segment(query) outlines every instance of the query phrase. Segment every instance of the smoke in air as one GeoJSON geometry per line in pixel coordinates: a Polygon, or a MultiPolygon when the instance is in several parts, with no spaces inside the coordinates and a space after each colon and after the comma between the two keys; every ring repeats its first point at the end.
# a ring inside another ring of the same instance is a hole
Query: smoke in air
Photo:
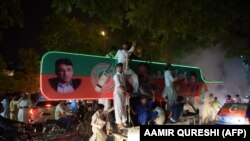
{"type": "Polygon", "coordinates": [[[248,76],[249,71],[244,66],[241,58],[229,58],[225,57],[225,51],[223,51],[220,47],[216,46],[216,47],[209,48],[195,51],[194,53],[186,55],[180,60],[177,62],[180,64],[191,66],[195,66],[199,67],[202,71],[204,78],[209,81],[223,81],[223,84],[209,84],[208,87],[209,90],[208,93],[214,93],[215,97],[216,95],[220,101],[223,102],[225,101],[225,96],[228,94],[232,96],[233,99],[237,93],[238,94],[241,95],[242,100],[244,96],[249,95],[250,95],[249,74],[248,76]]]}

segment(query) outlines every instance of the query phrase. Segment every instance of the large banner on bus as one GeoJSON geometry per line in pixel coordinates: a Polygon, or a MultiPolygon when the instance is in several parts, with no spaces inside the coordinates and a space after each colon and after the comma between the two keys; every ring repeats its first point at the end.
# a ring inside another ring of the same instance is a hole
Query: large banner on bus
{"type": "MultiPolygon", "coordinates": [[[[80,54],[63,52],[52,51],[45,54],[41,60],[40,81],[40,88],[42,93],[46,98],[55,100],[64,99],[97,99],[101,98],[112,99],[113,95],[114,85],[113,76],[116,72],[115,67],[117,63],[117,59],[112,59],[101,56],[97,56],[80,54]]],[[[156,96],[160,98],[165,85],[164,78],[164,71],[166,63],[153,62],[149,62],[141,60],[129,60],[129,67],[137,73],[140,85],[140,92],[147,92],[147,90],[153,87],[156,92],[156,96]]],[[[185,66],[172,64],[173,68],[172,71],[172,75],[177,78],[174,84],[174,88],[177,94],[177,95],[190,96],[198,96],[200,95],[205,83],[204,83],[200,69],[196,67],[185,66]]],[[[128,82],[128,89],[132,89],[128,82]]]]}

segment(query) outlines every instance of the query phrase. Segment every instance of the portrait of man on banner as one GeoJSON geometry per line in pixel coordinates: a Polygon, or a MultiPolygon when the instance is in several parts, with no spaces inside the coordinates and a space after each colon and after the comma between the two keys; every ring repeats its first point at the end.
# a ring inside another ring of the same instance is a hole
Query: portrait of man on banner
{"type": "Polygon", "coordinates": [[[74,72],[73,65],[71,60],[67,58],[60,58],[62,59],[58,59],[55,63],[55,74],[58,75],[54,78],[49,79],[49,83],[52,89],[53,88],[56,92],[61,93],[69,93],[73,92],[80,86],[81,82],[81,80],[79,79],[73,79],[74,72]]]}

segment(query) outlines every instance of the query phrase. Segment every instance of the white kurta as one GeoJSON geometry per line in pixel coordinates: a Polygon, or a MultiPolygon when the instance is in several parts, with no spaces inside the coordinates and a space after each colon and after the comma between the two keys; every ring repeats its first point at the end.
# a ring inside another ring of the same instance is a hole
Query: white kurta
{"type": "Polygon", "coordinates": [[[222,106],[220,102],[217,100],[218,101],[213,101],[212,104],[213,111],[212,120],[215,120],[216,116],[218,112],[222,106]]]}
{"type": "Polygon", "coordinates": [[[174,80],[170,70],[166,70],[164,73],[165,82],[165,86],[163,91],[162,96],[164,98],[168,97],[168,101],[170,108],[175,102],[176,96],[174,92],[173,86],[172,82],[173,84],[173,80],[174,80]]]}
{"type": "MultiPolygon", "coordinates": [[[[133,88],[133,92],[136,93],[137,93],[139,89],[139,85],[138,76],[132,69],[128,68],[129,69],[125,72],[124,73],[128,79],[129,83],[131,84],[133,88]]],[[[119,59],[118,60],[118,63],[122,63],[124,66],[125,69],[127,55],[128,57],[130,56],[133,51],[134,53],[135,48],[133,45],[129,51],[125,51],[124,49],[120,50],[117,51],[115,58],[119,59]]]]}
{"type": "Polygon", "coordinates": [[[73,113],[69,112],[69,108],[64,105],[59,103],[56,107],[55,112],[55,119],[58,120],[66,115],[63,114],[69,115],[73,115],[71,114],[73,113]]]}
{"type": "Polygon", "coordinates": [[[19,110],[18,111],[18,121],[28,123],[28,112],[29,108],[27,108],[31,105],[31,101],[28,99],[25,99],[21,100],[21,101],[18,105],[19,110]]]}
{"type": "Polygon", "coordinates": [[[6,117],[4,118],[9,118],[10,113],[9,108],[9,100],[8,102],[7,98],[6,98],[1,101],[1,102],[4,108],[4,110],[1,114],[1,116],[6,117]]]}
{"type": "Polygon", "coordinates": [[[115,119],[117,124],[125,123],[127,121],[126,104],[126,97],[121,91],[119,88],[121,86],[125,88],[126,88],[125,79],[124,75],[119,73],[116,73],[113,78],[114,80],[115,86],[113,95],[114,99],[114,105],[115,115],[115,119]]]}
{"type": "Polygon", "coordinates": [[[92,116],[92,118],[91,122],[93,135],[90,137],[89,141],[106,141],[107,137],[107,136],[103,130],[104,124],[105,126],[105,121],[104,121],[100,119],[100,115],[98,111],[92,116]]]}
{"type": "Polygon", "coordinates": [[[213,109],[212,105],[213,97],[208,97],[210,96],[206,97],[206,99],[205,99],[202,111],[202,122],[205,124],[209,124],[213,118],[212,119],[213,109]]]}
{"type": "Polygon", "coordinates": [[[131,55],[132,52],[134,52],[135,48],[136,47],[132,46],[129,51],[125,51],[124,49],[118,50],[115,56],[115,59],[116,57],[118,59],[118,63],[121,63],[125,65],[126,61],[126,57],[127,55],[131,55]]]}

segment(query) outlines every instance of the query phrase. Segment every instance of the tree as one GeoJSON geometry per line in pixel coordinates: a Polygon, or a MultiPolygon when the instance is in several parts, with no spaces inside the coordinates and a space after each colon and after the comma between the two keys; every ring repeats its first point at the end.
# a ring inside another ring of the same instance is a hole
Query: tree
{"type": "Polygon", "coordinates": [[[8,29],[16,26],[18,27],[22,27],[23,25],[23,14],[20,5],[20,0],[1,0],[0,3],[0,43],[3,37],[3,32],[8,29]]]}
{"type": "Polygon", "coordinates": [[[101,36],[100,33],[104,27],[102,24],[98,23],[93,23],[89,22],[89,23],[82,21],[81,21],[74,17],[70,18],[69,17],[62,14],[54,14],[53,16],[47,17],[44,23],[44,29],[39,38],[46,52],[47,51],[55,50],[62,51],[76,52],[79,53],[96,54],[103,55],[108,45],[103,45],[107,42],[108,38],[106,37],[101,36]]]}
{"type": "MultiPolygon", "coordinates": [[[[14,74],[13,76],[3,75],[2,71],[1,69],[0,82],[0,93],[10,93],[23,92],[34,93],[39,91],[39,75],[40,57],[38,53],[32,48],[27,48],[29,49],[20,49],[18,58],[19,57],[21,69],[19,70],[15,70],[14,74]]],[[[0,58],[0,66],[3,66],[0,68],[6,68],[5,62],[0,58]]]]}
{"type": "Polygon", "coordinates": [[[40,91],[39,90],[39,79],[40,71],[39,73],[40,63],[40,57],[38,53],[36,52],[34,48],[30,48],[26,49],[20,49],[19,52],[20,65],[22,66],[22,71],[16,74],[16,77],[15,77],[18,82],[19,91],[21,90],[24,92],[32,93],[40,91]]]}
{"type": "Polygon", "coordinates": [[[4,70],[6,69],[6,65],[7,66],[5,61],[1,55],[0,58],[0,94],[10,92],[14,82],[12,78],[7,75],[4,74],[4,70]]]}
{"type": "MultiPolygon", "coordinates": [[[[222,0],[205,0],[201,1],[193,0],[184,1],[178,0],[146,0],[148,1],[140,0],[136,1],[130,0],[126,1],[118,0],[97,1],[93,0],[66,0],[62,1],[58,0],[53,0],[52,6],[59,12],[69,13],[76,8],[81,9],[83,13],[87,13],[93,17],[97,17],[103,21],[112,28],[116,30],[119,29],[133,29],[134,36],[137,40],[142,41],[143,49],[148,50],[155,51],[159,48],[165,51],[166,57],[170,60],[180,56],[184,53],[188,53],[196,49],[212,46],[216,44],[221,44],[226,49],[229,56],[239,56],[241,53],[249,58],[249,47],[250,9],[249,10],[250,2],[247,0],[234,1],[222,0]]],[[[156,53],[158,57],[164,58],[164,56],[159,56],[157,51],[156,53]]]]}
{"type": "Polygon", "coordinates": [[[3,88],[4,88],[6,83],[4,83],[5,77],[3,73],[4,69],[6,68],[6,64],[1,55],[0,57],[0,93],[3,93],[3,88]]]}

